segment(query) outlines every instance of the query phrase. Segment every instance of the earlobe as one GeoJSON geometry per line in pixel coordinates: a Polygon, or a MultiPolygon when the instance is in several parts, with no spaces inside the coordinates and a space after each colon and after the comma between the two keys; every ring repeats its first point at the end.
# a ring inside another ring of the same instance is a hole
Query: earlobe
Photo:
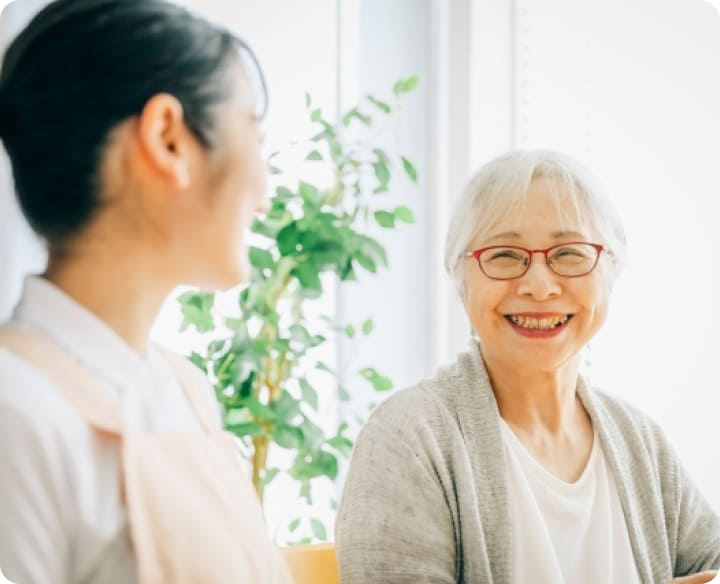
{"type": "Polygon", "coordinates": [[[139,117],[139,138],[142,151],[150,166],[179,189],[183,189],[189,186],[190,179],[187,138],[187,132],[184,120],[184,114],[182,105],[177,98],[169,94],[157,94],[146,103],[139,117]]]}

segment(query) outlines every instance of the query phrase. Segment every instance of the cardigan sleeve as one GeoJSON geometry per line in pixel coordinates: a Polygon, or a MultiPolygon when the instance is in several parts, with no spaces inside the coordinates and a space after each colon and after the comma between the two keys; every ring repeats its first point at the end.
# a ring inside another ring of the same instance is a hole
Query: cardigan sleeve
{"type": "Polygon", "coordinates": [[[452,518],[442,486],[435,473],[421,438],[411,444],[402,427],[371,418],[356,441],[336,524],[336,543],[342,584],[418,584],[423,583],[456,584],[455,538],[452,518]]]}
{"type": "Polygon", "coordinates": [[[720,570],[720,517],[703,496],[695,485],[679,460],[675,456],[676,475],[677,531],[675,569],[675,576],[684,576],[710,569],[720,570]]]}

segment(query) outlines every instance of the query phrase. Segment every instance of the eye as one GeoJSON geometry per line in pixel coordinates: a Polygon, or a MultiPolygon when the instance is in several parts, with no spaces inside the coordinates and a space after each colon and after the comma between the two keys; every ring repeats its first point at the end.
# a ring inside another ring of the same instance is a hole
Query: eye
{"type": "Polygon", "coordinates": [[[522,253],[515,250],[507,249],[502,250],[492,250],[489,258],[490,260],[501,259],[507,259],[522,260],[524,256],[522,253]]]}
{"type": "Polygon", "coordinates": [[[568,263],[583,262],[591,259],[590,251],[583,246],[566,246],[555,250],[551,255],[551,261],[568,263]]]}
{"type": "Polygon", "coordinates": [[[572,248],[563,248],[559,250],[554,254],[557,257],[568,256],[585,257],[585,254],[581,250],[572,248]]]}
{"type": "Polygon", "coordinates": [[[497,265],[510,265],[523,264],[527,262],[527,255],[521,250],[510,248],[497,248],[488,250],[484,253],[482,259],[483,263],[497,265]]]}

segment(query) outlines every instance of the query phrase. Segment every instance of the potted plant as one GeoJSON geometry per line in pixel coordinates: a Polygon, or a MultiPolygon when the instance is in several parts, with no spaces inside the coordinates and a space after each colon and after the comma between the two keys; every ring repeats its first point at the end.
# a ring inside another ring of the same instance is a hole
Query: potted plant
{"type": "MultiPolygon", "coordinates": [[[[348,399],[335,378],[333,368],[316,356],[335,333],[350,336],[372,333],[372,321],[336,324],[330,315],[308,318],[307,305],[322,296],[328,278],[346,282],[354,281],[359,272],[373,273],[389,264],[385,248],[367,232],[370,221],[387,230],[415,222],[409,206],[385,208],[382,195],[389,191],[395,169],[414,183],[418,175],[410,160],[377,147],[378,130],[397,112],[404,94],[413,90],[419,81],[414,77],[396,82],[393,88],[393,103],[368,96],[344,114],[336,125],[327,120],[307,95],[308,115],[316,133],[300,144],[305,165],[311,165],[327,178],[322,186],[301,178],[296,180],[276,167],[278,155],[271,156],[271,170],[276,184],[267,216],[255,220],[252,230],[259,242],[248,250],[253,272],[249,283],[237,293],[237,314],[217,314],[214,294],[190,290],[179,297],[183,318],[182,328],[192,327],[212,337],[204,354],[194,353],[189,358],[210,377],[223,408],[226,428],[244,441],[258,497],[263,500],[265,488],[282,471],[298,483],[299,493],[310,501],[313,481],[323,477],[335,479],[338,472],[338,456],[348,457],[353,443],[346,435],[348,424],[341,420],[330,433],[318,426],[316,414],[320,400],[317,387],[310,382],[309,370],[324,371],[330,375],[330,389],[341,399],[348,399]],[[292,453],[292,462],[284,469],[269,466],[269,451],[272,443],[292,453]]],[[[358,371],[378,392],[392,389],[392,381],[368,365],[358,371]]],[[[313,539],[326,539],[323,522],[313,519],[311,523],[313,539]]],[[[291,521],[290,531],[296,530],[300,521],[291,521]]]]}

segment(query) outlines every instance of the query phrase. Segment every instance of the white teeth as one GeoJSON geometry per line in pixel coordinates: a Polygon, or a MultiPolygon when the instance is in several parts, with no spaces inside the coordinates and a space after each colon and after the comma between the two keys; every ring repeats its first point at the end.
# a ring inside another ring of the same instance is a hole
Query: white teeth
{"type": "Polygon", "coordinates": [[[565,323],[569,319],[568,315],[557,316],[553,317],[547,317],[540,319],[533,318],[520,315],[510,315],[510,319],[517,325],[527,329],[550,330],[565,323]]]}

